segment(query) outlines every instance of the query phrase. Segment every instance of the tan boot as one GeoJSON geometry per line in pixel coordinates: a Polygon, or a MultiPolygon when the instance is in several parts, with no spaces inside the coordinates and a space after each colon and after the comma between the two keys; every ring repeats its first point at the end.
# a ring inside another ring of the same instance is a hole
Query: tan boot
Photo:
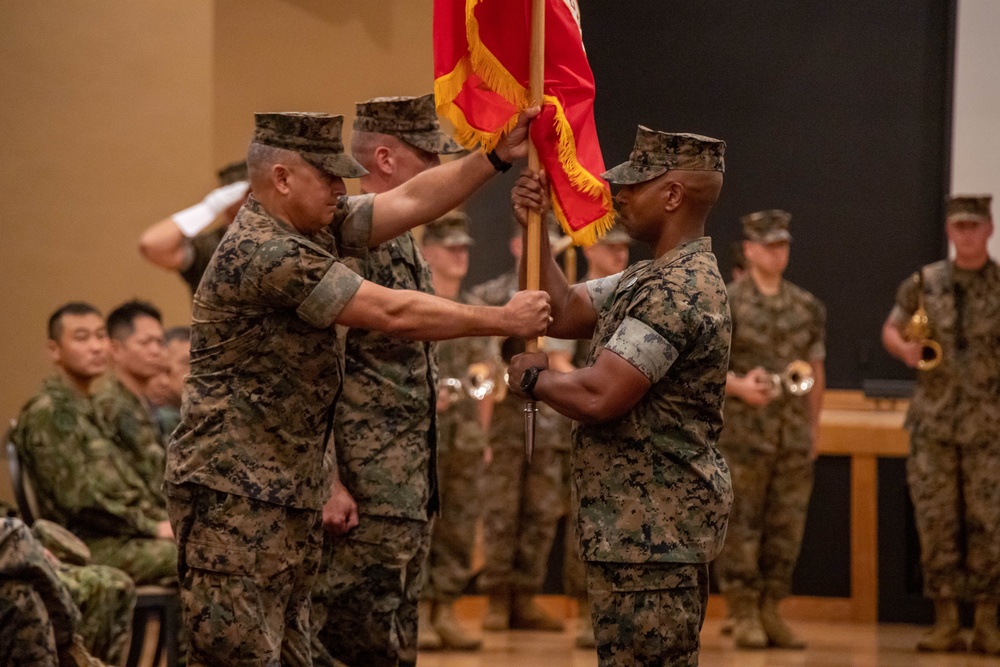
{"type": "Polygon", "coordinates": [[[922,637],[917,644],[917,651],[946,652],[964,651],[968,648],[960,633],[960,629],[958,605],[955,600],[935,600],[935,623],[922,637]]]}
{"type": "Polygon", "coordinates": [[[536,603],[533,595],[521,594],[515,594],[511,608],[510,623],[511,629],[519,629],[552,632],[562,632],[565,624],[560,620],[552,617],[545,613],[536,603]]]}
{"type": "Polygon", "coordinates": [[[781,617],[778,608],[778,601],[770,597],[765,597],[761,605],[760,616],[761,624],[767,636],[769,645],[777,648],[796,649],[802,649],[806,648],[806,643],[794,633],[781,617]]]}
{"type": "Polygon", "coordinates": [[[479,650],[482,645],[482,640],[467,636],[455,617],[452,602],[439,602],[435,606],[433,614],[433,627],[446,648],[450,649],[468,651],[479,650]]]}
{"type": "Polygon", "coordinates": [[[441,650],[444,646],[443,641],[437,632],[432,621],[434,607],[434,603],[428,600],[423,600],[418,603],[418,617],[417,644],[418,650],[430,651],[441,650]]]}
{"type": "Polygon", "coordinates": [[[1000,629],[998,629],[997,618],[998,607],[996,603],[978,602],[975,608],[974,628],[970,650],[979,653],[994,655],[1000,655],[1000,629]]]}
{"type": "Polygon", "coordinates": [[[759,605],[759,597],[757,593],[750,591],[737,591],[727,594],[727,603],[732,612],[734,621],[732,633],[736,647],[743,649],[762,649],[768,647],[768,638],[761,623],[759,605]]]}
{"type": "Polygon", "coordinates": [[[483,630],[488,631],[505,631],[510,628],[511,606],[509,592],[489,594],[488,607],[483,623],[483,630]]]}
{"type": "Polygon", "coordinates": [[[596,648],[596,640],[588,600],[584,598],[578,600],[578,622],[577,626],[578,630],[575,642],[576,647],[582,649],[591,649],[596,648]]]}

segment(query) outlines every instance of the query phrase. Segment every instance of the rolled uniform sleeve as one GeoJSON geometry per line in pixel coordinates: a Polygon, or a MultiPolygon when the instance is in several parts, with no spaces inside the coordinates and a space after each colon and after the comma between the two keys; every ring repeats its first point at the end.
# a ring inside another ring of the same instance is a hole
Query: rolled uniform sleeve
{"type": "Polygon", "coordinates": [[[363,279],[330,254],[318,246],[289,237],[280,237],[265,242],[258,248],[247,267],[243,282],[260,303],[273,307],[294,309],[299,318],[318,329],[332,326],[341,311],[359,289],[363,279]]]}
{"type": "Polygon", "coordinates": [[[600,313],[607,300],[615,291],[622,276],[622,272],[609,276],[588,281],[585,284],[589,297],[596,313],[600,313]]]}
{"type": "Polygon", "coordinates": [[[614,333],[605,348],[619,355],[638,369],[653,383],[659,382],[679,355],[677,349],[665,338],[646,323],[633,317],[627,317],[614,333]]]}
{"type": "Polygon", "coordinates": [[[333,225],[336,229],[338,243],[342,255],[364,259],[366,257],[372,231],[375,194],[365,194],[363,195],[341,198],[338,206],[333,225]]]}

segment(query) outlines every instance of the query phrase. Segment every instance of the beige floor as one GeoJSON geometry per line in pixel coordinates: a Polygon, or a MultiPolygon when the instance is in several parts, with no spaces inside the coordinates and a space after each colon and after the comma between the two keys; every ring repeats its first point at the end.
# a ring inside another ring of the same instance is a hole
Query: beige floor
{"type": "MultiPolygon", "coordinates": [[[[901,625],[859,625],[806,622],[794,624],[810,645],[805,651],[781,651],[773,650],[753,652],[732,650],[730,640],[719,635],[720,620],[708,619],[702,635],[701,667],[982,667],[1000,665],[1000,659],[967,654],[935,655],[917,653],[912,649],[923,628],[901,625]]],[[[563,634],[550,634],[526,632],[486,633],[484,649],[477,653],[420,653],[419,667],[597,667],[596,653],[574,649],[574,629],[571,623],[563,634]]],[[[462,621],[473,634],[479,634],[475,622],[462,621]]]]}

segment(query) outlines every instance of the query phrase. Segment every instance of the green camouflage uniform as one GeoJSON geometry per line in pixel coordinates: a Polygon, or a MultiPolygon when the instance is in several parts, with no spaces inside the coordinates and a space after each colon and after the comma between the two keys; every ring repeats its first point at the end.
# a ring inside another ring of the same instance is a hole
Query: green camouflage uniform
{"type": "MultiPolygon", "coordinates": [[[[346,336],[345,373],[333,423],[339,479],[358,504],[359,526],[342,537],[325,536],[323,558],[313,598],[316,640],[334,658],[352,665],[391,665],[416,662],[417,606],[431,534],[429,519],[437,510],[435,406],[437,374],[434,343],[401,340],[379,332],[351,329],[346,336]]],[[[392,135],[410,146],[435,154],[457,153],[461,148],[440,131],[432,94],[419,97],[380,97],[357,104],[353,131],[392,135]]],[[[383,287],[432,293],[430,270],[409,231],[372,249],[354,265],[363,277],[383,287]]],[[[327,659],[319,652],[313,657],[319,663],[327,659]]]]}
{"type": "MultiPolygon", "coordinates": [[[[478,417],[479,402],[465,392],[460,392],[455,402],[438,414],[438,461],[441,484],[441,512],[434,522],[427,568],[427,583],[422,597],[437,602],[452,602],[461,596],[469,581],[476,522],[480,514],[479,488],[483,470],[483,458],[487,437],[478,417]]],[[[498,357],[495,341],[491,338],[471,337],[442,342],[437,346],[440,377],[465,380],[471,365],[484,362],[492,368],[498,357]]],[[[481,301],[464,292],[459,295],[459,303],[481,305],[481,301]]]]}
{"type": "MultiPolygon", "coordinates": [[[[322,544],[321,513],[332,483],[332,424],[334,403],[341,384],[343,347],[333,323],[363,280],[337,259],[341,254],[362,252],[370,235],[374,196],[341,198],[330,227],[307,237],[268,213],[252,196],[239,212],[210,263],[194,299],[190,374],[186,377],[182,421],[171,438],[166,473],[169,513],[180,551],[178,567],[183,613],[191,634],[190,663],[311,665],[310,594],[318,567],[322,544]]],[[[305,128],[305,134],[335,132],[338,151],[306,152],[304,146],[283,144],[325,169],[338,168],[345,175],[365,173],[343,154],[339,138],[342,117],[289,114],[258,114],[255,142],[278,145],[305,128]]],[[[335,143],[328,136],[319,148],[335,143]]],[[[297,141],[316,141],[300,134],[297,141]]]]}
{"type": "Polygon", "coordinates": [[[15,518],[0,518],[0,664],[21,667],[57,667],[60,663],[57,650],[70,644],[74,633],[80,622],[80,613],[49,560],[45,557],[43,549],[23,522],[15,518]]]}
{"type": "MultiPolygon", "coordinates": [[[[762,409],[730,396],[725,405],[725,424],[719,444],[731,471],[735,499],[725,546],[716,566],[722,591],[739,595],[744,591],[759,597],[779,599],[789,595],[793,571],[798,558],[813,481],[812,435],[808,396],[782,393],[762,409]]],[[[784,280],[775,296],[762,295],[749,275],[728,285],[733,325],[730,370],[741,376],[757,366],[779,375],[792,360],[821,361],[825,358],[825,308],[812,294],[784,280]]]]}
{"type": "MultiPolygon", "coordinates": [[[[346,535],[324,537],[324,555],[313,597],[318,640],[332,656],[350,665],[396,664],[399,656],[414,653],[422,565],[430,547],[429,513],[437,511],[434,406],[437,371],[433,343],[401,340],[379,332],[351,328],[346,337],[345,373],[333,423],[339,478],[358,504],[359,526],[346,535]]],[[[409,231],[370,250],[360,270],[365,278],[386,287],[432,293],[430,271],[409,231]]]]}
{"type": "Polygon", "coordinates": [[[731,327],[725,288],[707,237],[680,245],[657,259],[637,263],[620,274],[586,283],[598,317],[587,366],[592,365],[606,347],[646,374],[653,386],[625,417],[604,423],[575,425],[573,441],[573,476],[579,503],[580,552],[587,565],[587,583],[601,665],[636,664],[696,665],[707,594],[707,565],[721,550],[732,499],[729,471],[716,445],[721,426],[731,327]]]}
{"type": "Polygon", "coordinates": [[[90,398],[82,396],[56,375],[45,381],[41,392],[29,401],[22,410],[12,436],[27,473],[35,488],[41,517],[64,526],[87,543],[94,562],[124,570],[139,584],[174,582],[176,575],[176,547],[172,541],[156,538],[158,523],[168,518],[161,488],[152,486],[162,481],[163,452],[155,440],[148,442],[144,451],[149,457],[138,455],[134,440],[119,437],[119,433],[132,434],[139,432],[126,411],[120,414],[119,425],[126,424],[124,431],[113,431],[90,398]],[[162,472],[156,473],[156,460],[162,472]]]}
{"type": "MultiPolygon", "coordinates": [[[[575,486],[571,481],[571,472],[567,470],[567,483],[564,488],[564,499],[567,508],[565,526],[563,562],[563,588],[566,595],[582,600],[586,600],[587,591],[586,568],[579,551],[578,527],[579,501],[575,494],[575,486]]],[[[590,348],[590,340],[579,340],[575,341],[572,361],[574,368],[581,368],[587,365],[590,348]]]]}
{"type": "MultiPolygon", "coordinates": [[[[932,329],[931,337],[942,346],[942,362],[933,370],[919,372],[916,391],[911,401],[906,423],[911,435],[911,453],[906,467],[920,541],[925,593],[933,599],[957,599],[995,603],[1000,602],[1000,494],[997,483],[1000,474],[1000,267],[991,259],[978,271],[961,270],[948,260],[924,266],[924,303],[932,329]]],[[[918,306],[918,277],[916,273],[901,284],[890,319],[902,327],[918,306]]]]}
{"type": "MultiPolygon", "coordinates": [[[[479,589],[492,595],[510,593],[530,595],[540,592],[546,575],[548,559],[556,533],[559,519],[565,512],[565,478],[569,453],[569,422],[544,403],[539,403],[536,419],[535,447],[531,464],[527,462],[524,449],[524,401],[509,393],[506,399],[495,404],[489,432],[489,442],[493,456],[482,483],[485,565],[478,578],[479,589]]],[[[512,271],[473,288],[473,294],[488,305],[499,306],[506,304],[518,289],[517,273],[512,271]]]]}

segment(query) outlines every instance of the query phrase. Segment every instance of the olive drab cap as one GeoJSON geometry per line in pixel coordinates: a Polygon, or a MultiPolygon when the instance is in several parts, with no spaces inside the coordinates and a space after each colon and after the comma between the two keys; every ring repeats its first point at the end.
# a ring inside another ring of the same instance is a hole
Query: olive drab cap
{"type": "Polygon", "coordinates": [[[426,225],[421,242],[425,245],[437,245],[449,247],[473,245],[474,241],[468,232],[469,218],[463,211],[452,211],[426,225]]]}
{"type": "Polygon", "coordinates": [[[625,185],[644,182],[657,177],[670,170],[725,171],[724,156],[726,145],[724,141],[696,134],[659,132],[639,125],[633,149],[627,161],[603,173],[602,177],[610,183],[625,185]]]}
{"type": "Polygon", "coordinates": [[[58,559],[67,564],[80,566],[88,564],[91,558],[91,552],[83,541],[64,527],[51,521],[43,519],[37,519],[32,525],[31,529],[36,539],[58,559]]]}
{"type": "Polygon", "coordinates": [[[983,194],[981,195],[954,195],[949,197],[947,204],[947,210],[946,219],[950,221],[957,221],[964,220],[982,222],[992,221],[991,208],[992,195],[983,194]]]}
{"type": "Polygon", "coordinates": [[[218,170],[217,174],[220,187],[241,181],[245,181],[249,180],[248,171],[248,166],[246,161],[242,160],[227,165],[218,170]]]}
{"type": "Polygon", "coordinates": [[[297,152],[310,164],[332,175],[344,178],[357,178],[368,173],[353,157],[345,153],[341,133],[344,116],[319,113],[284,112],[280,113],[256,113],[253,141],[262,144],[297,152]]]}
{"type": "Polygon", "coordinates": [[[744,237],[748,240],[760,243],[774,243],[782,241],[791,241],[792,237],[789,230],[789,226],[792,215],[784,210],[772,209],[747,214],[739,218],[743,228],[744,237]]]}
{"type": "Polygon", "coordinates": [[[353,125],[353,130],[393,135],[416,147],[434,154],[453,154],[465,150],[441,130],[432,93],[418,97],[379,97],[356,104],[356,115],[353,125]]]}

